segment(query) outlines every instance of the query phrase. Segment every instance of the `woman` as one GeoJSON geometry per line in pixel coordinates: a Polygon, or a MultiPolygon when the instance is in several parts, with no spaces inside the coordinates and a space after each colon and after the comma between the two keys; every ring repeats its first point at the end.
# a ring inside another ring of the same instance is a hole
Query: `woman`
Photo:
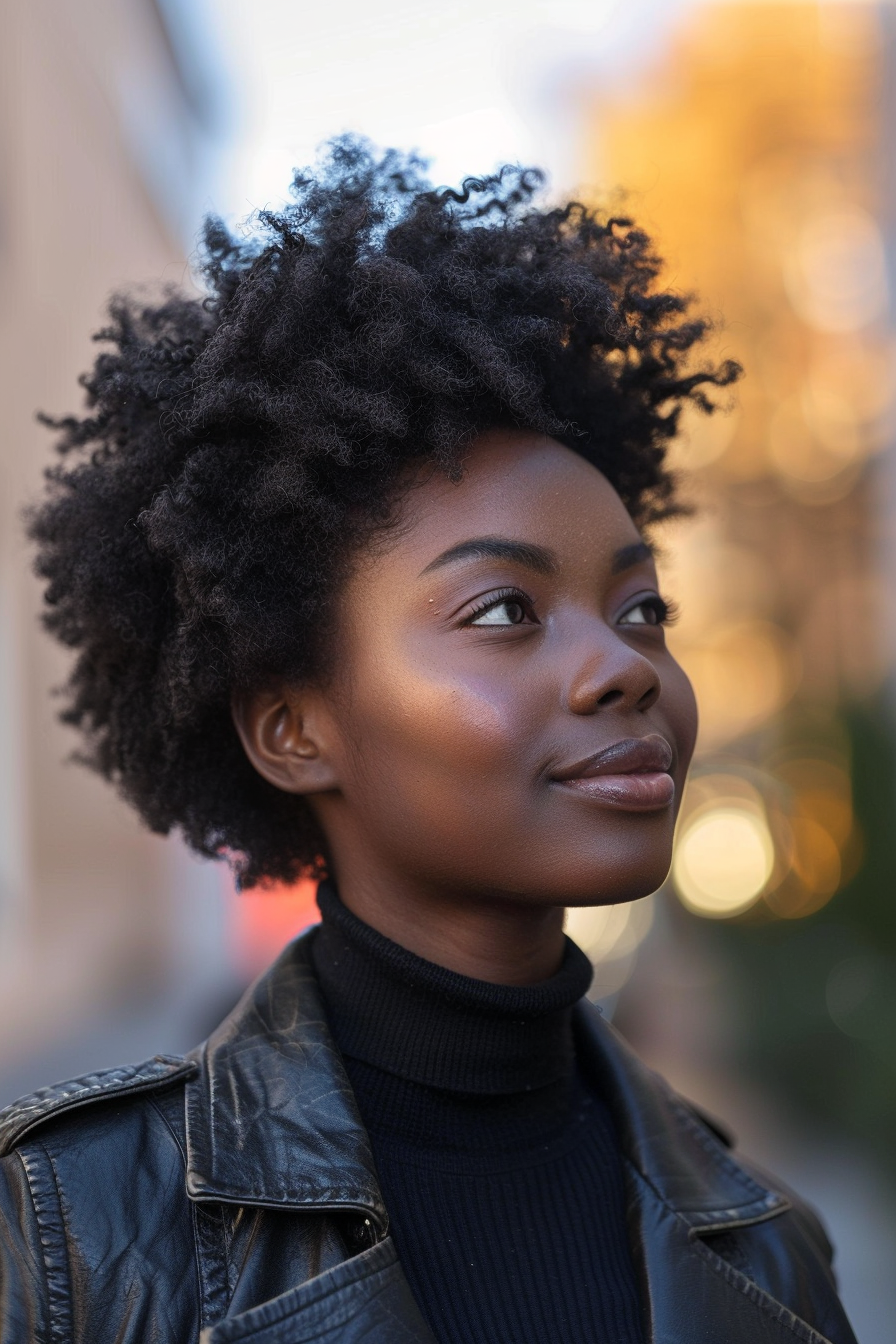
{"type": "Polygon", "coordinates": [[[0,1341],[145,1341],[517,1344],[852,1341],[834,1286],[827,1240],[815,1217],[779,1186],[732,1157],[724,1136],[640,1064],[587,1000],[590,964],[563,932],[564,907],[635,900],[662,884],[697,721],[690,686],[663,643],[670,609],[658,588],[648,527],[676,510],[674,482],[663,461],[682,406],[733,380],[735,366],[697,368],[692,353],[706,331],[681,298],[661,291],[649,242],[625,220],[605,220],[580,206],[535,209],[536,176],[512,170],[453,192],[431,191],[414,163],[342,140],[317,175],[296,178],[294,204],[239,242],[214,223],[207,228],[207,297],[170,296],[157,307],[119,300],[89,387],[91,415],[61,422],[63,461],[32,521],[54,634],[77,651],[65,718],[85,734],[91,761],[160,833],[177,827],[200,854],[230,857],[243,886],[317,873],[322,926],[292,944],[202,1048],[47,1089],[7,1110],[0,1131],[0,1341]]]}

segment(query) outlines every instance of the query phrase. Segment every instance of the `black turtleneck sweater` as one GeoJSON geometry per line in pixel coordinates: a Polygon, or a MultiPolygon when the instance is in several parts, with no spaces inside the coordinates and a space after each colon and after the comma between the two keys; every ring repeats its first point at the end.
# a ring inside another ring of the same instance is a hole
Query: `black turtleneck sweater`
{"type": "Polygon", "coordinates": [[[642,1338],[638,1296],[627,1237],[620,1153],[611,1118],[594,1085],[576,1067],[571,1010],[590,985],[591,963],[568,939],[562,967],[551,979],[531,987],[502,986],[463,977],[413,955],[364,924],[343,906],[332,886],[322,883],[318,897],[323,920],[311,946],[328,1018],[369,1133],[396,1249],[417,1302],[440,1344],[639,1344],[642,1338]]]}

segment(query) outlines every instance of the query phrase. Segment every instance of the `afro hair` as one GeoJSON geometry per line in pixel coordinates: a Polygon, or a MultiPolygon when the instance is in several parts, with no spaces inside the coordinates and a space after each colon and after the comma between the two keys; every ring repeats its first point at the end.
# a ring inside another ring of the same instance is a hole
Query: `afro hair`
{"type": "Polygon", "coordinates": [[[708,391],[734,381],[736,365],[693,365],[708,323],[690,316],[690,300],[657,287],[660,265],[648,238],[626,218],[606,216],[579,203],[538,208],[539,172],[512,167],[451,189],[432,189],[421,161],[347,137],[330,143],[316,170],[297,174],[285,209],[262,212],[236,237],[214,218],[205,223],[202,259],[205,293],[168,292],[152,304],[127,295],[113,299],[94,369],[85,378],[87,414],[46,422],[61,432],[61,461],[47,471],[47,494],[28,519],[40,576],[46,580],[46,626],[76,654],[62,718],[82,732],[81,759],[112,781],[154,832],[178,828],[198,853],[232,859],[242,885],[294,879],[324,863],[324,844],[307,803],[268,784],[249,765],[231,719],[232,696],[279,681],[297,684],[327,675],[328,611],[353,552],[389,521],[399,483],[411,463],[428,462],[457,479],[470,440],[489,428],[514,426],[551,435],[601,469],[641,527],[677,511],[675,479],[663,461],[685,403],[713,410],[708,391]]]}

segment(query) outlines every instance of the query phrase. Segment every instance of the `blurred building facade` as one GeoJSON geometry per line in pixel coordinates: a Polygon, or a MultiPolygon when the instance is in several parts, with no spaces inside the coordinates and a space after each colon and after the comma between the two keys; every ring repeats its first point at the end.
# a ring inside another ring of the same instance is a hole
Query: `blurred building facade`
{"type": "Polygon", "coordinates": [[[0,981],[0,1104],[22,1087],[48,1081],[48,1070],[111,1063],[120,1045],[131,1055],[137,1038],[83,1047],[66,1039],[94,1014],[112,1024],[118,1007],[169,995],[190,938],[213,965],[222,960],[215,897],[202,893],[208,877],[174,845],[147,835],[110,789],[79,767],[64,763],[76,742],[56,721],[51,688],[64,679],[67,659],[39,629],[40,592],[31,570],[18,511],[39,491],[42,471],[51,460],[51,435],[34,420],[38,408],[57,415],[78,408],[82,394],[75,380],[94,358],[89,334],[102,325],[104,304],[112,290],[140,279],[181,284],[185,277],[184,237],[197,227],[214,128],[208,81],[156,0],[79,0],[75,3],[2,0],[0,58],[0,269],[3,291],[0,332],[4,416],[0,518],[0,981]],[[173,917],[174,899],[184,907],[173,917]]]}

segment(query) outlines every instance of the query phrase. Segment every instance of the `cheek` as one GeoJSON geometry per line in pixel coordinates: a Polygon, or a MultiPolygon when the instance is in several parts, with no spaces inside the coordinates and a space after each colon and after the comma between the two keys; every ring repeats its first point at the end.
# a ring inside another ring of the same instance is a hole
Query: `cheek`
{"type": "Polygon", "coordinates": [[[356,763],[372,776],[393,775],[395,770],[404,767],[409,780],[423,776],[449,781],[498,776],[512,763],[520,748],[519,722],[522,709],[506,681],[481,677],[454,678],[434,666],[390,663],[353,698],[352,712],[353,742],[356,763]]]}
{"type": "Polygon", "coordinates": [[[470,809],[481,805],[483,783],[496,792],[509,783],[518,767],[521,749],[520,725],[529,721],[530,696],[505,675],[503,659],[471,660],[465,649],[456,650],[448,637],[382,618],[391,608],[374,593],[350,612],[343,662],[346,679],[340,694],[341,792],[352,808],[380,830],[393,827],[402,815],[410,828],[464,822],[470,809]]]}

